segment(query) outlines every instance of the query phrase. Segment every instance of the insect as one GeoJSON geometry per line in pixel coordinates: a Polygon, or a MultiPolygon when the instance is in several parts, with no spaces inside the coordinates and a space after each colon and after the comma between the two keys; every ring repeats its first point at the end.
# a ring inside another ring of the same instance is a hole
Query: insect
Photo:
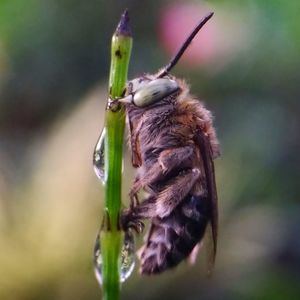
{"type": "Polygon", "coordinates": [[[188,257],[202,240],[206,231],[210,230],[212,244],[211,255],[211,264],[215,259],[217,244],[217,224],[218,220],[217,199],[213,159],[219,156],[219,147],[212,121],[212,114],[196,99],[190,95],[188,85],[182,80],[178,79],[169,73],[203,25],[212,17],[213,12],[202,19],[167,66],[154,75],[147,75],[134,79],[128,83],[125,94],[119,101],[125,104],[130,134],[129,139],[132,155],[132,164],[137,170],[137,174],[130,192],[131,206],[122,213],[122,225],[125,230],[132,227],[139,231],[143,220],[150,219],[150,228],[145,238],[145,242],[138,254],[141,262],[140,272],[144,274],[156,274],[176,266],[183,260],[188,257]],[[137,193],[142,190],[147,194],[141,203],[137,193]]]}

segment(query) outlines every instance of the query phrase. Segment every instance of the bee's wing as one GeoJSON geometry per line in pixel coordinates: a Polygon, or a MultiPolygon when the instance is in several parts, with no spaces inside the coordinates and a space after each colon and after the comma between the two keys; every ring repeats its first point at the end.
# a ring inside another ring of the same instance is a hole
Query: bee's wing
{"type": "Polygon", "coordinates": [[[198,144],[203,162],[207,184],[208,196],[210,204],[210,221],[207,227],[206,232],[206,242],[208,245],[209,254],[208,252],[209,260],[209,272],[213,267],[216,255],[217,247],[218,223],[218,203],[216,185],[215,180],[215,176],[214,165],[210,143],[208,138],[201,130],[196,139],[197,144],[198,144]]]}
{"type": "Polygon", "coordinates": [[[216,242],[213,233],[213,228],[211,223],[208,223],[206,229],[204,240],[204,244],[206,252],[206,267],[208,276],[212,275],[213,270],[215,261],[216,253],[216,242]]]}

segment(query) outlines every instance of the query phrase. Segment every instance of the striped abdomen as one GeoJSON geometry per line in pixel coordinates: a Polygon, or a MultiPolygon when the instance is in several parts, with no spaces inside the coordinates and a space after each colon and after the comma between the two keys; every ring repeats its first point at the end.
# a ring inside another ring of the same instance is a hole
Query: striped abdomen
{"type": "Polygon", "coordinates": [[[140,253],[141,265],[141,273],[146,274],[153,274],[162,272],[167,269],[174,267],[190,255],[195,246],[200,242],[204,235],[209,218],[208,214],[209,210],[207,198],[202,196],[188,195],[185,199],[168,217],[162,218],[153,218],[147,240],[140,253]]]}

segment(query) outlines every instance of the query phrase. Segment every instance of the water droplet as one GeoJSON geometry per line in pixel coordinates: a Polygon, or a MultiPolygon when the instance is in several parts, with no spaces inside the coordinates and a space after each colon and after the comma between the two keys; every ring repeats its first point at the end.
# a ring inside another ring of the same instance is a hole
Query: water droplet
{"type": "Polygon", "coordinates": [[[106,128],[104,127],[96,144],[93,156],[93,162],[94,170],[98,178],[101,180],[104,185],[106,181],[105,174],[105,160],[104,156],[105,148],[105,144],[106,128]]]}
{"type": "MultiPolygon", "coordinates": [[[[96,176],[101,180],[102,184],[106,184],[105,169],[105,156],[104,158],[105,152],[105,142],[106,132],[106,128],[104,127],[100,135],[96,144],[93,156],[93,165],[96,176]]],[[[124,161],[122,158],[122,172],[123,174],[124,166],[124,161]]]]}
{"type": "Polygon", "coordinates": [[[99,233],[96,238],[96,240],[94,248],[94,260],[95,274],[96,278],[100,285],[102,285],[102,266],[103,262],[101,252],[100,235],[99,233]]]}
{"type": "Polygon", "coordinates": [[[130,231],[128,231],[125,233],[123,246],[121,252],[121,282],[124,282],[131,274],[134,268],[135,264],[135,246],[133,233],[130,231]]]}
{"type": "MultiPolygon", "coordinates": [[[[135,264],[135,246],[133,233],[130,231],[125,232],[123,244],[121,251],[121,257],[120,261],[121,265],[120,268],[121,274],[120,281],[123,282],[130,276],[134,268],[135,264]]],[[[102,285],[102,269],[103,261],[101,251],[100,236],[98,233],[96,240],[94,251],[94,259],[95,271],[96,277],[100,285],[102,285]]]]}

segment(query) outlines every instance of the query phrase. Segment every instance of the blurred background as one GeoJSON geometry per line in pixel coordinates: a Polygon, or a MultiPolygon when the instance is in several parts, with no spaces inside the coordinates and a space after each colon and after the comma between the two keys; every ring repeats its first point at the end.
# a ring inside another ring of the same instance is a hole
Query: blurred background
{"type": "MultiPolygon", "coordinates": [[[[142,277],[135,272],[122,287],[122,299],[300,299],[300,207],[299,203],[300,185],[299,133],[300,129],[300,71],[300,4],[299,0],[154,1],[54,0],[50,1],[30,0],[0,0],[0,298],[6,300],[28,300],[49,299],[66,300],[101,299],[101,293],[93,273],[92,258],[94,240],[101,221],[103,189],[92,170],[92,152],[103,123],[103,115],[107,94],[107,82],[110,59],[110,40],[123,9],[129,8],[134,39],[134,45],[130,68],[130,79],[146,72],[155,72],[166,63],[199,19],[211,10],[216,14],[201,32],[172,73],[187,80],[191,85],[192,93],[202,99],[215,116],[215,123],[222,148],[222,157],[215,162],[220,208],[220,229],[219,250],[213,278],[207,279],[204,264],[205,254],[199,255],[196,265],[191,267],[184,263],[175,270],[157,277],[142,277]]],[[[124,203],[133,174],[129,160],[125,160],[124,203]]]]}

